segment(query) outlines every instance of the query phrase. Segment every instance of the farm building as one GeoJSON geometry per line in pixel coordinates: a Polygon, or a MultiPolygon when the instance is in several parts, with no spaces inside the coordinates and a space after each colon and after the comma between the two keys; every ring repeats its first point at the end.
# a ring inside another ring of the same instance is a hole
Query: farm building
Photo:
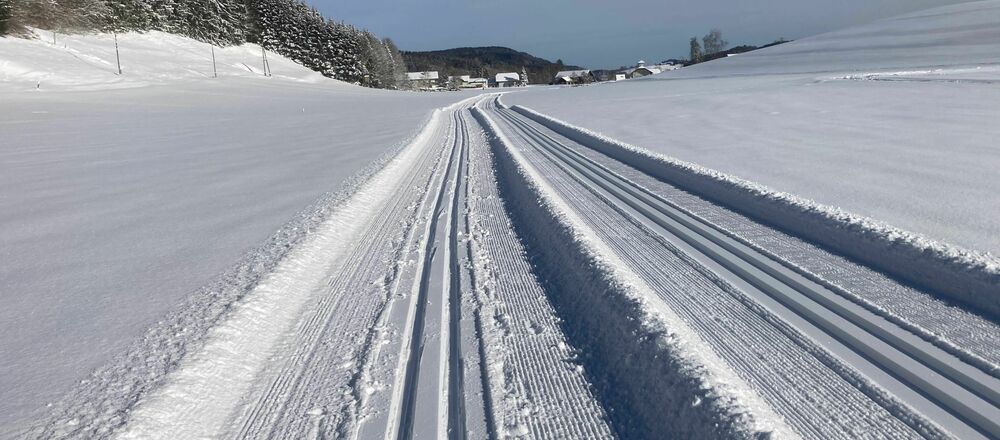
{"type": "Polygon", "coordinates": [[[411,87],[415,89],[426,90],[431,90],[439,88],[440,84],[439,72],[435,71],[428,71],[424,72],[410,72],[406,73],[406,78],[411,87]]]}
{"type": "Polygon", "coordinates": [[[553,80],[552,84],[584,84],[594,82],[594,76],[590,70],[576,70],[574,71],[561,71],[556,74],[553,80]]]}
{"type": "Polygon", "coordinates": [[[509,72],[507,73],[500,73],[496,74],[495,79],[495,86],[500,88],[509,87],[518,87],[527,85],[525,81],[523,81],[520,74],[515,72],[509,72]]]}

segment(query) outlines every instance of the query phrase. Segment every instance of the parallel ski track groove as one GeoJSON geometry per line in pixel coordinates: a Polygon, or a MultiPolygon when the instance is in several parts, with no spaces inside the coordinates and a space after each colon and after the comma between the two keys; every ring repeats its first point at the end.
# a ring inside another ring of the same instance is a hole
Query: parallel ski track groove
{"type": "Polygon", "coordinates": [[[462,297],[461,266],[459,259],[459,247],[460,213],[463,209],[465,198],[462,190],[468,186],[466,182],[468,167],[469,141],[469,129],[460,109],[455,112],[456,139],[461,139],[461,151],[450,212],[449,255],[450,275],[448,318],[449,324],[449,399],[448,438],[454,440],[466,439],[467,435],[465,403],[464,368],[461,340],[462,297]]]}
{"type": "MultiPolygon", "coordinates": [[[[757,310],[753,310],[749,299],[740,299],[737,291],[698,266],[681,252],[614,208],[606,206],[603,201],[539,152],[524,150],[540,168],[576,211],[586,213],[585,218],[626,261],[674,309],[693,325],[718,354],[782,413],[797,430],[806,437],[853,438],[860,432],[877,433],[890,438],[910,438],[918,436],[856,389],[843,383],[843,379],[798,345],[803,341],[793,341],[757,310]]],[[[518,116],[499,111],[501,117],[512,130],[519,121],[518,116]]],[[[519,133],[529,142],[532,138],[519,128],[514,132],[519,133]]]]}
{"type": "Polygon", "coordinates": [[[490,381],[497,394],[504,397],[496,410],[502,422],[496,429],[504,429],[509,433],[530,434],[531,438],[613,438],[605,415],[582,373],[572,362],[574,353],[561,331],[556,311],[549,303],[525,256],[523,247],[510,227],[510,220],[500,199],[489,150],[484,140],[473,149],[470,158],[476,193],[472,218],[475,229],[472,242],[476,257],[477,291],[485,314],[492,315],[491,329],[485,331],[484,339],[488,348],[484,353],[490,364],[503,366],[503,371],[490,381]]]}
{"type": "MultiPolygon", "coordinates": [[[[986,436],[1000,436],[1000,381],[972,365],[964,364],[946,352],[883,320],[883,318],[842,299],[837,293],[799,278],[797,271],[787,271],[773,261],[719,231],[712,225],[679,209],[668,202],[597,164],[552,138],[542,139],[543,133],[521,122],[516,123],[531,131],[555,156],[581,173],[589,175],[593,182],[609,191],[621,191],[676,221],[676,226],[662,225],[680,238],[698,249],[826,332],[933,402],[986,436]],[[736,260],[751,264],[759,273],[728,262],[736,260]],[[684,234],[696,235],[710,240],[712,244],[706,245],[684,234]],[[820,305],[822,312],[818,312],[812,304],[820,305]],[[803,303],[795,295],[809,299],[803,303]],[[847,331],[851,324],[856,331],[847,331]],[[720,250],[712,249],[715,244],[720,250]]],[[[640,210],[645,207],[632,205],[626,198],[620,199],[640,210]]]]}
{"type": "Polygon", "coordinates": [[[598,152],[578,145],[568,144],[566,147],[660,196],[669,203],[703,221],[720,227],[722,232],[840,295],[873,313],[879,315],[991,375],[1000,378],[1000,326],[980,316],[958,307],[950,306],[933,296],[899,283],[884,275],[777,230],[762,225],[743,216],[654,178],[598,152]]]}
{"type": "MultiPolygon", "coordinates": [[[[438,248],[437,226],[446,208],[444,202],[450,187],[458,181],[450,181],[454,169],[460,169],[464,151],[460,138],[465,134],[457,132],[458,120],[452,120],[455,127],[454,142],[450,149],[449,160],[434,205],[426,239],[420,282],[412,333],[409,337],[409,356],[405,372],[405,378],[400,396],[402,401],[397,439],[404,440],[411,438],[413,433],[413,423],[421,364],[421,358],[424,350],[423,339],[432,263],[438,248]]],[[[452,404],[451,400],[456,397],[448,395],[450,408],[452,404]]]]}

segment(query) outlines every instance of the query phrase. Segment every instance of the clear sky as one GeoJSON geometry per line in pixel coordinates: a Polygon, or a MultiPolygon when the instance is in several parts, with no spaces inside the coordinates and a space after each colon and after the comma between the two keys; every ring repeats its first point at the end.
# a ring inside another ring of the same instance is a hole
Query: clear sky
{"type": "Polygon", "coordinates": [[[961,0],[505,0],[306,0],[328,17],[369,29],[378,35],[392,38],[402,50],[429,50],[468,46],[506,46],[554,61],[560,57],[568,64],[576,64],[591,68],[608,68],[634,64],[639,58],[651,61],[686,57],[689,37],[703,35],[713,28],[719,28],[731,44],[764,44],[780,38],[796,39],[921,9],[962,2],[961,0]]]}

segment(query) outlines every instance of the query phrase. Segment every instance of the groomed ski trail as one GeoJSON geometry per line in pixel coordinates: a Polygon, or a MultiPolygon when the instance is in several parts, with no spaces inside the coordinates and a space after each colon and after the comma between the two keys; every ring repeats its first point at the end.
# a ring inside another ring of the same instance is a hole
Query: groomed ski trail
{"type": "MultiPolygon", "coordinates": [[[[862,305],[839,287],[748,244],[725,229],[706,221],[603,165],[616,161],[593,159],[600,154],[494,102],[483,107],[503,135],[502,147],[518,151],[584,222],[654,290],[659,300],[678,313],[802,436],[828,438],[866,436],[893,438],[954,435],[964,438],[991,438],[1000,435],[1000,399],[997,394],[1000,385],[989,361],[973,353],[992,353],[992,347],[959,347],[922,338],[931,331],[913,332],[916,324],[862,305]]],[[[974,316],[953,324],[969,330],[985,324],[974,316]]],[[[803,266],[822,266],[822,261],[807,261],[803,266]]],[[[993,332],[996,325],[984,325],[993,332]]],[[[629,168],[619,163],[615,169],[629,168]]]]}
{"type": "Polygon", "coordinates": [[[559,326],[559,320],[527,263],[498,198],[484,134],[468,112],[469,100],[437,112],[419,136],[296,249],[210,333],[206,346],[189,354],[163,384],[136,404],[116,438],[355,438],[414,439],[614,437],[606,416],[559,326]]]}

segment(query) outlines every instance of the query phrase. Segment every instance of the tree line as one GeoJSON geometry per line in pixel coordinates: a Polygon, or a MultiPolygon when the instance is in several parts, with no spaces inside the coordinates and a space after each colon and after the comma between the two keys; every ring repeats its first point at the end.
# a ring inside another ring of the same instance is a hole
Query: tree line
{"type": "Polygon", "coordinates": [[[700,43],[698,37],[691,37],[689,44],[690,44],[689,59],[685,65],[692,65],[725,57],[731,54],[743,53],[774,46],[788,42],[788,40],[781,38],[771,43],[762,46],[742,45],[731,48],[727,50],[729,43],[723,39],[721,30],[717,29],[712,29],[709,33],[702,37],[700,43]]]}
{"type": "Polygon", "coordinates": [[[444,50],[417,52],[403,52],[408,71],[438,71],[443,77],[452,76],[470,75],[474,77],[491,78],[497,73],[526,71],[530,84],[548,84],[559,70],[577,70],[582,68],[574,66],[565,66],[560,59],[555,63],[529,54],[504,47],[464,47],[444,50]]]}
{"type": "Polygon", "coordinates": [[[326,76],[369,87],[396,88],[404,81],[405,65],[399,50],[390,39],[380,39],[369,31],[328,19],[300,0],[0,0],[0,34],[18,34],[29,26],[63,33],[148,31],[157,30],[190,37],[213,45],[226,46],[251,42],[287,57],[326,76]]]}

